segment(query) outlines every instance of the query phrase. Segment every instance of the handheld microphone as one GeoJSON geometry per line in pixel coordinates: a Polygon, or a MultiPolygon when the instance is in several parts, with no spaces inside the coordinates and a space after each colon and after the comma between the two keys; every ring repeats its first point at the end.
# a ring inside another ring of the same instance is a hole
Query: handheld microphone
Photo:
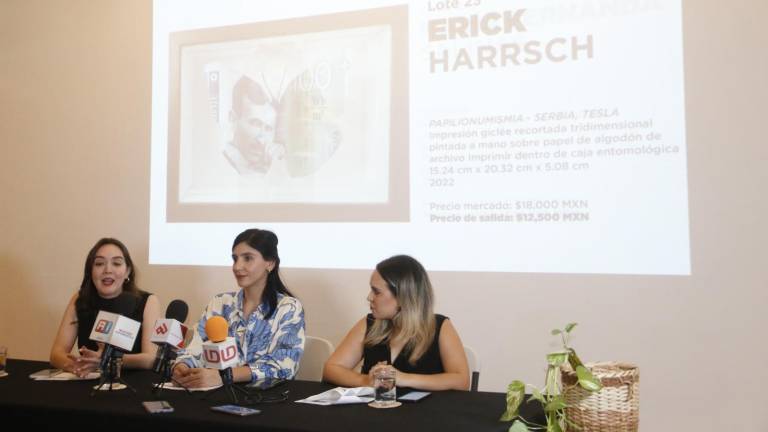
{"type": "Polygon", "coordinates": [[[202,344],[203,357],[206,367],[222,371],[238,365],[239,361],[235,339],[232,337],[228,337],[228,323],[223,317],[215,316],[206,320],[205,329],[209,341],[202,344]]]}
{"type": "Polygon", "coordinates": [[[150,340],[159,346],[157,350],[156,357],[153,366],[154,373],[162,373],[177,356],[177,350],[187,346],[185,342],[189,329],[182,323],[187,319],[188,309],[187,304],[181,300],[173,300],[168,306],[166,311],[165,318],[156,320],[150,340]]]}

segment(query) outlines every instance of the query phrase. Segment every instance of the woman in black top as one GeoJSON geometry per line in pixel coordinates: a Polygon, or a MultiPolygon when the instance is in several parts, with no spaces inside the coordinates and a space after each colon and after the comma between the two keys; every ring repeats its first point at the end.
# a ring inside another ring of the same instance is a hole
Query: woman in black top
{"type": "MultiPolygon", "coordinates": [[[[88,338],[99,310],[113,310],[112,305],[118,302],[117,298],[124,294],[133,297],[127,304],[135,307],[125,316],[140,322],[143,329],[151,329],[156,319],[160,317],[160,306],[156,296],[138,289],[135,283],[135,270],[128,250],[120,241],[110,238],[102,238],[92,247],[86,259],[83,278],[79,291],[72,296],[66,309],[51,349],[50,360],[52,366],[84,376],[98,368],[102,348],[88,338]],[[70,353],[76,341],[79,348],[79,357],[70,353]]],[[[123,357],[124,367],[151,369],[153,364],[156,348],[150,341],[150,332],[140,330],[132,350],[123,357]]],[[[127,302],[121,301],[121,305],[125,306],[127,302]]]]}
{"type": "Polygon", "coordinates": [[[371,289],[367,299],[372,313],[358,321],[325,364],[323,376],[325,381],[346,387],[372,386],[374,370],[383,367],[395,367],[397,386],[429,390],[467,390],[470,382],[467,362],[462,343],[450,320],[433,312],[433,292],[427,273],[418,261],[408,256],[401,255],[392,257],[378,264],[370,279],[371,289]],[[363,359],[362,374],[352,370],[363,359]]]}

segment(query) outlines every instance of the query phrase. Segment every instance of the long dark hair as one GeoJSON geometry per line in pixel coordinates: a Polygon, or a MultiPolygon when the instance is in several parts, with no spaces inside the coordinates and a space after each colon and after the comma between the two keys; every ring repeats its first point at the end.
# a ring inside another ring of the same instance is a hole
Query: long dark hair
{"type": "Polygon", "coordinates": [[[292,297],[295,297],[287,288],[279,276],[279,270],[280,260],[277,247],[278,239],[274,233],[268,230],[263,230],[254,228],[241,232],[235,239],[232,246],[233,251],[239,243],[245,243],[250,247],[260,252],[265,261],[274,261],[274,268],[268,274],[265,288],[262,294],[261,302],[266,303],[268,307],[266,315],[266,319],[271,318],[277,307],[277,297],[278,293],[292,297]]]}
{"type": "Polygon", "coordinates": [[[119,248],[123,255],[126,264],[130,270],[128,275],[128,279],[122,284],[122,291],[139,297],[139,290],[136,284],[136,272],[133,262],[126,246],[119,240],[112,238],[101,238],[90,250],[85,261],[83,277],[75,305],[78,316],[85,316],[96,313],[96,306],[99,295],[92,278],[92,271],[98,250],[105,245],[113,245],[119,248]]]}

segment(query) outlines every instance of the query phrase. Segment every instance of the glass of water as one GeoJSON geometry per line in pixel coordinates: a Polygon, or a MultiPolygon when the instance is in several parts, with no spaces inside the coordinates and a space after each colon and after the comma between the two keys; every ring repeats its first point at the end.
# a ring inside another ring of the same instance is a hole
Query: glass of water
{"type": "Polygon", "coordinates": [[[3,346],[0,346],[0,375],[4,375],[5,373],[6,366],[7,360],[7,351],[8,353],[7,347],[3,346]]]}
{"type": "Polygon", "coordinates": [[[374,373],[374,398],[373,406],[380,408],[386,408],[398,406],[401,404],[396,401],[396,372],[394,368],[390,367],[379,367],[374,373]]]}

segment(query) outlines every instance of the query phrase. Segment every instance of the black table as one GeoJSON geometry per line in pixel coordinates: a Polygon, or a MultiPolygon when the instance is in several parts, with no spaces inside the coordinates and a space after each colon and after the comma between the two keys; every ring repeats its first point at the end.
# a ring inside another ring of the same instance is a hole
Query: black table
{"type": "MultiPolygon", "coordinates": [[[[252,405],[261,410],[262,414],[240,417],[210,411],[211,406],[231,403],[225,392],[218,392],[203,400],[200,391],[189,395],[181,391],[163,390],[158,398],[152,394],[152,385],[158,377],[150,371],[124,371],[123,379],[136,389],[136,394],[127,389],[109,392],[99,391],[91,398],[91,389],[98,381],[33,381],[28,376],[34,372],[50,366],[45,362],[9,359],[7,369],[10,375],[0,379],[0,416],[6,425],[21,423],[25,429],[31,427],[50,429],[68,426],[80,429],[122,430],[161,429],[188,431],[203,430],[333,431],[398,432],[422,430],[459,431],[506,431],[511,423],[497,421],[505,408],[505,395],[501,393],[448,391],[437,392],[417,403],[405,403],[400,407],[392,409],[373,409],[363,404],[328,406],[317,406],[293,402],[335,387],[329,384],[305,381],[292,381],[264,392],[267,397],[289,390],[288,400],[284,402],[252,405]],[[140,402],[159,399],[166,400],[175,408],[173,413],[148,414],[140,402]]],[[[531,403],[522,407],[522,414],[528,418],[541,418],[541,407],[531,403]]]]}

